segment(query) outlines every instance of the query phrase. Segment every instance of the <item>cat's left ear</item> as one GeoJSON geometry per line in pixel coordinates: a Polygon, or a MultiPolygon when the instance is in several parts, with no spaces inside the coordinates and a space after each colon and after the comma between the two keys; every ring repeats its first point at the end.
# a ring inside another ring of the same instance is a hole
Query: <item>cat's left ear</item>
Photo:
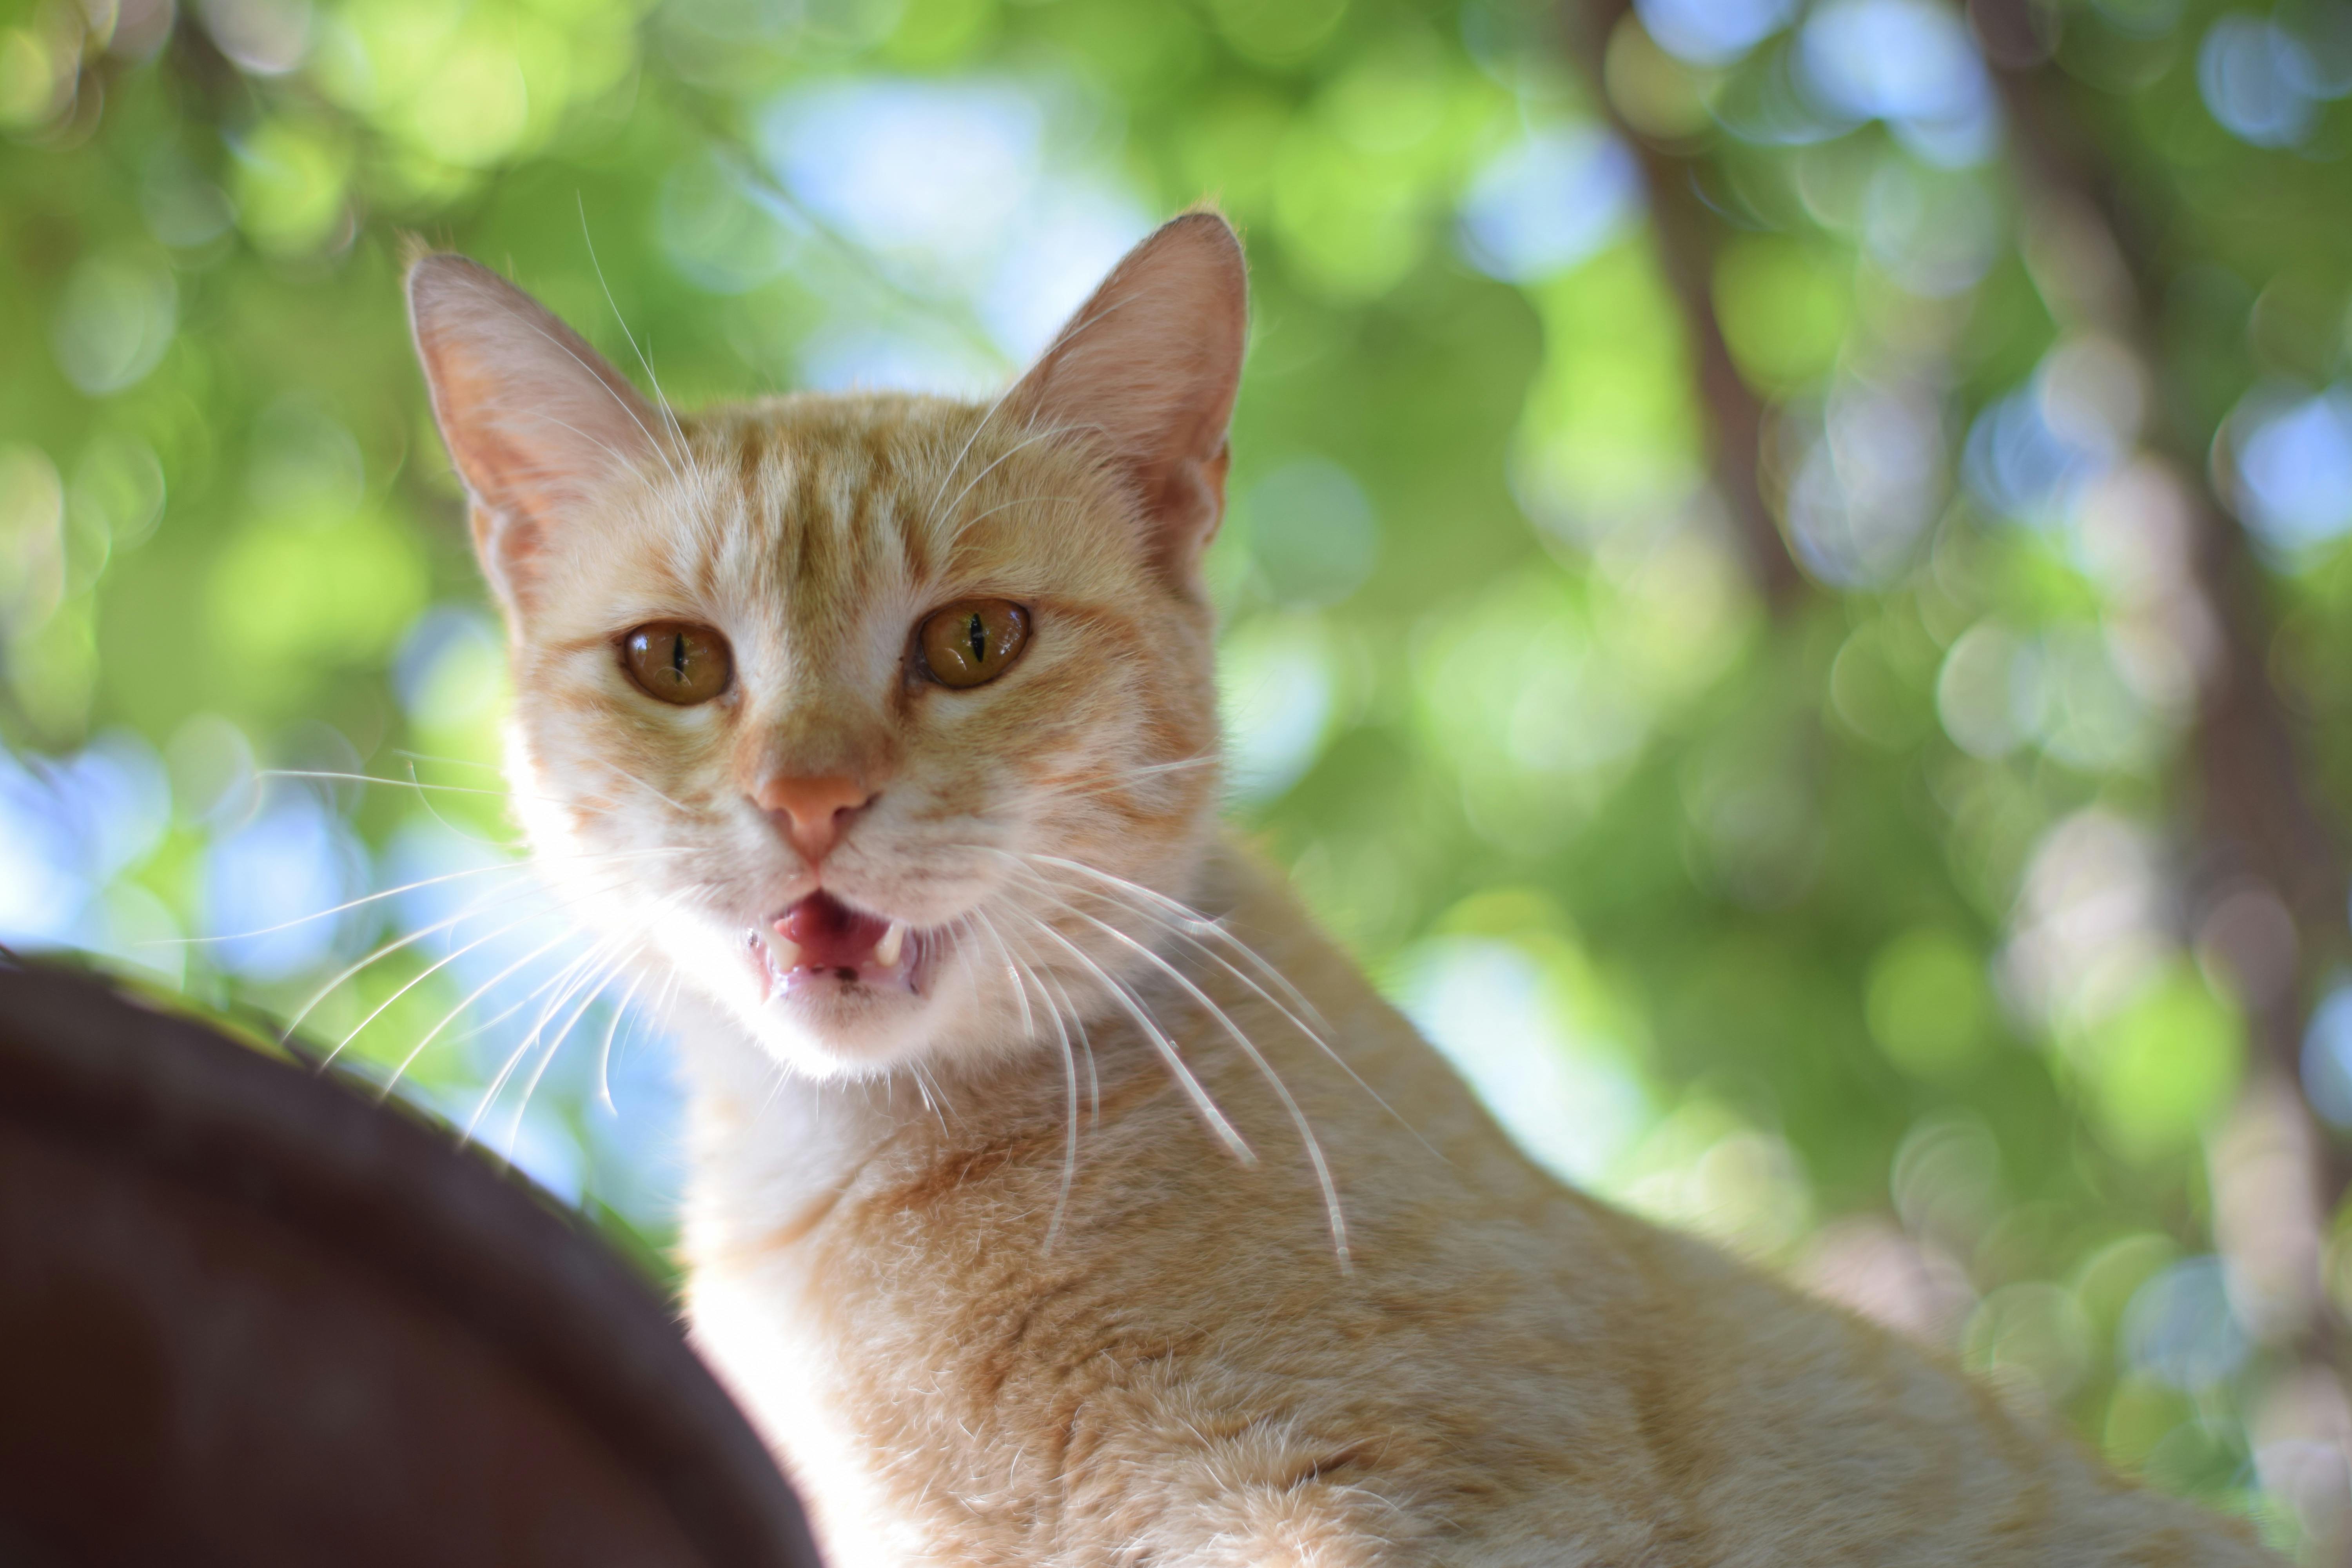
{"type": "Polygon", "coordinates": [[[1246,335],[1247,280],[1240,243],[1231,227],[1214,213],[1194,212],[1172,220],[1140,243],[1118,264],[1007,397],[1007,408],[1034,426],[1088,431],[1097,437],[1139,504],[1154,561],[1178,584],[1192,586],[1202,554],[1222,521],[1229,453],[1226,434],[1239,381],[1246,335]]]}

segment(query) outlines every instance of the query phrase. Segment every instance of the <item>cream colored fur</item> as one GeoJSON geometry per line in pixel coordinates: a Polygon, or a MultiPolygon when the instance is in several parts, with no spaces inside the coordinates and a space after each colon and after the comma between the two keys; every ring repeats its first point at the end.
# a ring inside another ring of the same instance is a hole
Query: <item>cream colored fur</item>
{"type": "Polygon", "coordinates": [[[455,258],[428,258],[412,279],[420,347],[514,637],[516,792],[537,849],[614,954],[673,997],[693,1092],[694,1183],[685,1229],[693,1328],[804,1489],[835,1565],[1293,1565],[2249,1563],[2269,1561],[2242,1527],[2131,1487],[1927,1355],[1687,1240],[1560,1187],[1523,1160],[1435,1057],[1255,861],[1215,831],[1210,622],[1196,569],[1223,501],[1223,431],[1240,358],[1240,258],[1222,222],[1195,215],[1149,240],[1000,406],[906,398],[791,399],[672,423],[518,291],[455,258]],[[861,910],[913,924],[930,965],[916,995],[765,994],[744,934],[817,886],[861,910]],[[974,595],[1017,599],[1034,618],[1030,648],[994,685],[950,693],[907,673],[908,631],[932,606],[974,595]],[[663,709],[620,677],[614,639],[660,616],[717,626],[736,649],[730,696],[702,708],[663,709]],[[822,867],[806,866],[755,801],[770,778],[849,775],[875,792],[822,867]]]}

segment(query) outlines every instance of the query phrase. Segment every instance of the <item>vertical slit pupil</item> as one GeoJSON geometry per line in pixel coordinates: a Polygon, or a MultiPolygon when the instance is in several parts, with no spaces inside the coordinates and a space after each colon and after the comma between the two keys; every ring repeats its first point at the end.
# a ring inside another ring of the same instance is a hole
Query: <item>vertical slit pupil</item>
{"type": "Polygon", "coordinates": [[[986,628],[982,617],[977,611],[971,615],[967,629],[974,664],[984,665],[986,661],[987,643],[986,628]]]}
{"type": "Polygon", "coordinates": [[[682,686],[686,681],[686,669],[688,652],[686,639],[681,632],[674,635],[671,664],[674,677],[682,686]]]}

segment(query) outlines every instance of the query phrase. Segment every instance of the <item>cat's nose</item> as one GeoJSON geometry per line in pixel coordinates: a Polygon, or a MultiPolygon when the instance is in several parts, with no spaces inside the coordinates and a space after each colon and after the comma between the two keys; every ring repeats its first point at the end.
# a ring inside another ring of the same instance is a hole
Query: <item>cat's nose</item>
{"type": "Polygon", "coordinates": [[[814,868],[831,851],[856,815],[876,797],[861,782],[845,776],[831,775],[813,777],[776,776],[762,784],[755,797],[757,804],[772,816],[781,818],[787,836],[814,868]]]}

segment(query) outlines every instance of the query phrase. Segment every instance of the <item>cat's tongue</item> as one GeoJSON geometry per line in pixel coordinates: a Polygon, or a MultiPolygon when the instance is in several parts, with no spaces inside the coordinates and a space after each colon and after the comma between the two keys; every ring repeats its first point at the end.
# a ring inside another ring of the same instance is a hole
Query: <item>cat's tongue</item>
{"type": "Polygon", "coordinates": [[[767,944],[773,963],[788,985],[796,978],[824,975],[871,982],[904,979],[910,963],[905,926],[852,910],[821,889],[793,903],[773,924],[767,944]]]}

